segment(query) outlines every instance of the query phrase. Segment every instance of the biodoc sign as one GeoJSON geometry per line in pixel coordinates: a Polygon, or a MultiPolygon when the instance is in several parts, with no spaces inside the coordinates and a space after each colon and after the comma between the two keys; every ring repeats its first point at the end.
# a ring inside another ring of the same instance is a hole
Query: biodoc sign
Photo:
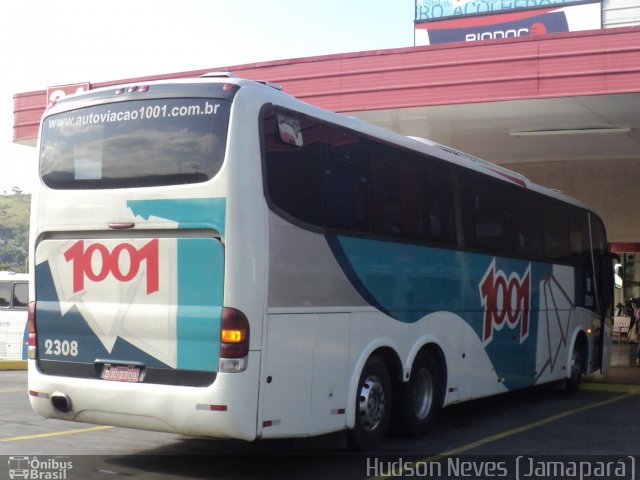
{"type": "MultiPolygon", "coordinates": [[[[434,21],[415,21],[415,45],[426,45],[453,42],[468,42],[472,41],[522,37],[541,34],[597,29],[601,29],[601,3],[590,3],[580,5],[540,8],[529,10],[522,10],[505,13],[485,15],[469,16],[462,13],[444,20],[434,21]]],[[[464,11],[465,7],[474,4],[474,2],[461,0],[456,11],[464,11]]],[[[545,4],[556,3],[550,0],[545,4]]]]}

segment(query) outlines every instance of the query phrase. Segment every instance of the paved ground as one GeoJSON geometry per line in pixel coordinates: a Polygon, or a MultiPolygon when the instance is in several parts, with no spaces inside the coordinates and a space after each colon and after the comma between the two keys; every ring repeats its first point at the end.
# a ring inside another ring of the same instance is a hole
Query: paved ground
{"type": "MultiPolygon", "coordinates": [[[[436,458],[444,458],[442,465],[455,469],[458,461],[468,462],[469,468],[494,467],[514,478],[514,462],[538,459],[550,455],[560,455],[563,461],[604,459],[618,462],[630,468],[630,461],[640,472],[640,445],[637,440],[640,429],[640,368],[634,366],[635,348],[617,344],[612,357],[613,368],[607,376],[591,375],[578,393],[569,394],[549,388],[535,388],[471,402],[446,408],[431,433],[425,438],[414,440],[390,436],[379,451],[367,454],[356,454],[344,449],[344,435],[338,434],[319,438],[255,442],[251,443],[195,438],[178,435],[65,422],[37,417],[31,410],[26,393],[26,371],[0,371],[0,479],[9,478],[10,468],[25,462],[44,462],[39,467],[40,473],[56,473],[46,468],[72,467],[65,471],[65,479],[244,479],[363,479],[379,476],[399,476],[420,466],[428,478],[463,478],[459,470],[437,472],[429,469],[436,458]]],[[[467,478],[497,478],[485,471],[483,476],[473,473],[467,478]]]]}
{"type": "Polygon", "coordinates": [[[635,364],[637,349],[637,344],[631,344],[624,342],[613,344],[611,360],[611,367],[608,373],[604,376],[597,374],[590,375],[587,381],[594,382],[604,382],[612,384],[640,385],[640,367],[635,364]]]}

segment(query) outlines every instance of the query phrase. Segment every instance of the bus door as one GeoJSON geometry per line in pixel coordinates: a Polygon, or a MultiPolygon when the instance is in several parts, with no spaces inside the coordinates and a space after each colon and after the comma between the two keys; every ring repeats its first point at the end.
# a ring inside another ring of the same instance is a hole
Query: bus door
{"type": "Polygon", "coordinates": [[[596,312],[598,316],[600,325],[594,325],[594,333],[599,336],[596,340],[596,351],[594,357],[594,368],[599,367],[603,374],[609,371],[611,356],[613,321],[613,305],[614,297],[613,293],[614,285],[613,262],[615,256],[609,252],[604,227],[601,221],[590,213],[590,226],[592,242],[592,257],[594,277],[596,284],[596,312]]]}
{"type": "Polygon", "coordinates": [[[600,308],[603,327],[599,338],[601,355],[600,360],[600,366],[602,373],[606,373],[609,369],[612,352],[612,339],[614,308],[614,295],[613,291],[614,287],[614,262],[620,262],[616,255],[606,252],[601,258],[600,278],[599,281],[601,304],[600,308]]]}

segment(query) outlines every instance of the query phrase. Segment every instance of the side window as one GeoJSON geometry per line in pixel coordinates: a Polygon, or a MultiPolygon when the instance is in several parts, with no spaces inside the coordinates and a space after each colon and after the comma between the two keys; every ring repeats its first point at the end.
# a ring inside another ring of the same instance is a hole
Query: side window
{"type": "Polygon", "coordinates": [[[579,209],[571,209],[569,216],[569,250],[572,263],[582,266],[588,266],[590,263],[590,244],[589,233],[588,214],[585,210],[579,209]]]}
{"type": "Polygon", "coordinates": [[[465,245],[469,247],[492,251],[510,252],[510,239],[507,233],[505,204],[506,206],[506,187],[497,181],[483,181],[482,177],[471,172],[466,172],[461,175],[461,190],[465,245]]]}
{"type": "Polygon", "coordinates": [[[418,236],[418,226],[416,221],[417,211],[420,207],[419,176],[419,167],[413,162],[409,161],[404,151],[386,145],[373,142],[369,142],[369,156],[371,163],[372,219],[372,231],[375,233],[414,238],[418,236]]]}
{"type": "Polygon", "coordinates": [[[420,213],[418,222],[419,228],[419,237],[429,241],[445,245],[454,245],[456,240],[454,216],[451,183],[449,172],[449,168],[436,162],[432,161],[420,172],[419,178],[420,204],[420,213]]]}
{"type": "Polygon", "coordinates": [[[514,253],[527,256],[542,257],[543,253],[543,233],[542,200],[538,197],[520,189],[513,188],[509,193],[507,206],[508,210],[508,216],[511,228],[511,243],[514,253]]]}
{"type": "Polygon", "coordinates": [[[341,129],[333,127],[326,127],[324,133],[324,143],[323,150],[325,183],[326,215],[326,223],[327,227],[356,232],[366,232],[369,228],[368,170],[361,153],[359,138],[341,129]]]}
{"type": "Polygon", "coordinates": [[[264,116],[262,125],[265,154],[265,167],[267,196],[276,207],[297,219],[312,225],[322,226],[324,222],[322,152],[322,125],[302,116],[286,112],[276,112],[271,107],[264,116]]]}
{"type": "Polygon", "coordinates": [[[0,308],[10,308],[11,294],[12,284],[8,282],[0,283],[0,308]]]}
{"type": "Polygon", "coordinates": [[[12,303],[13,308],[28,308],[28,283],[17,283],[14,285],[13,300],[13,305],[12,303]]]}
{"type": "Polygon", "coordinates": [[[590,215],[591,221],[591,226],[593,246],[594,251],[600,254],[602,254],[608,251],[608,246],[605,229],[603,224],[601,220],[597,217],[592,214],[590,215]]]}
{"type": "Polygon", "coordinates": [[[370,141],[368,151],[371,163],[370,182],[371,186],[372,224],[372,232],[378,234],[447,245],[455,243],[455,226],[453,215],[451,185],[448,168],[432,159],[383,144],[370,141]]]}
{"type": "Polygon", "coordinates": [[[547,259],[554,261],[565,261],[569,258],[568,224],[567,206],[566,205],[556,201],[545,199],[544,204],[544,252],[547,259]]]}

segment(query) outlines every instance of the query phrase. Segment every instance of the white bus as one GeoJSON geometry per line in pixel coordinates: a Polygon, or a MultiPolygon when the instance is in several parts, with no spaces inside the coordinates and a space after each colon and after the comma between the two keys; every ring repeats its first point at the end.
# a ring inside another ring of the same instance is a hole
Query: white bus
{"type": "Polygon", "coordinates": [[[212,74],[201,78],[110,87],[67,98],[49,107],[43,118],[39,143],[41,184],[33,196],[31,241],[33,282],[31,291],[29,391],[32,408],[45,417],[205,436],[242,439],[310,436],[345,430],[355,446],[366,449],[379,445],[392,421],[413,437],[425,434],[442,406],[562,379],[575,390],[581,375],[607,365],[612,291],[611,263],[603,223],[590,209],[556,192],[534,185],[522,176],[438,145],[415,140],[304,103],[268,84],[212,74]]]}
{"type": "Polygon", "coordinates": [[[29,274],[4,271],[0,271],[0,361],[27,361],[27,314],[29,293],[28,284],[29,274]]]}

